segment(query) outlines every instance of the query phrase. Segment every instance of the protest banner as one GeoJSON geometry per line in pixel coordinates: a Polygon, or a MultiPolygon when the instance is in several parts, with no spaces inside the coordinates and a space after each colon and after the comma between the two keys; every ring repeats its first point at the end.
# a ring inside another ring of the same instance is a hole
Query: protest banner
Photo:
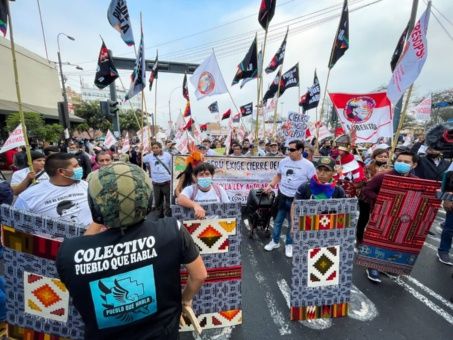
{"type": "Polygon", "coordinates": [[[412,112],[415,117],[415,119],[425,122],[429,121],[431,119],[432,101],[431,97],[427,97],[429,98],[426,98],[422,101],[416,106],[412,109],[412,112]]]}
{"type": "Polygon", "coordinates": [[[17,147],[26,145],[25,138],[23,132],[22,126],[20,123],[10,134],[8,138],[5,142],[0,150],[0,154],[12,149],[17,148],[17,147]]]}
{"type": "Polygon", "coordinates": [[[104,147],[105,145],[108,149],[109,148],[117,143],[117,141],[115,137],[109,129],[108,131],[105,138],[104,143],[104,147]]]}
{"type": "MultiPolygon", "coordinates": [[[[212,164],[216,169],[214,179],[214,183],[221,185],[226,191],[231,202],[236,203],[240,202],[245,205],[250,190],[264,188],[272,179],[277,172],[279,161],[283,158],[279,157],[252,157],[212,156],[206,156],[205,161],[212,164]]],[[[186,165],[185,161],[187,156],[179,156],[173,156],[172,188],[175,188],[178,180],[175,178],[185,169],[186,165]]],[[[174,189],[171,190],[173,195],[174,189]]]]}
{"type": "Polygon", "coordinates": [[[309,116],[304,114],[300,114],[296,112],[289,112],[287,121],[282,125],[282,133],[284,138],[286,142],[297,139],[300,140],[305,140],[305,134],[309,120],[309,116]]]}

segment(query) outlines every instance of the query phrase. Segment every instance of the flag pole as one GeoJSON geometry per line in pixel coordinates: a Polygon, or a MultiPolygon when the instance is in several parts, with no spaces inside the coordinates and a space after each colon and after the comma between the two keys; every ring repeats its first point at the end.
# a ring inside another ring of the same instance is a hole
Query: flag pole
{"type": "MultiPolygon", "coordinates": [[[[266,42],[267,36],[267,29],[266,27],[265,33],[263,50],[262,61],[259,60],[258,43],[257,41],[256,45],[256,53],[258,60],[258,71],[259,71],[257,75],[257,109],[256,113],[255,130],[255,141],[258,141],[259,123],[259,113],[262,106],[263,105],[261,100],[260,99],[260,91],[261,85],[262,71],[264,56],[264,50],[266,42]]],[[[253,151],[254,155],[257,155],[257,151],[253,151]]],[[[257,34],[256,32],[255,39],[257,40],[257,34]]]]}
{"type": "Polygon", "coordinates": [[[11,49],[15,82],[16,92],[18,103],[19,112],[20,120],[24,137],[26,149],[26,153],[28,165],[30,172],[33,172],[31,153],[28,138],[24,115],[22,102],[19,82],[19,78],[17,65],[16,54],[14,39],[12,18],[9,4],[9,0],[6,1],[7,18],[9,18],[10,40],[11,49]]]}
{"type": "Polygon", "coordinates": [[[145,130],[144,123],[144,94],[142,89],[141,98],[141,133],[142,149],[141,166],[143,169],[143,160],[145,143],[144,138],[144,128],[145,130]]]}
{"type": "Polygon", "coordinates": [[[283,74],[283,68],[284,60],[280,68],[280,74],[278,82],[277,91],[277,95],[276,102],[274,110],[273,121],[272,138],[276,138],[276,131],[277,119],[278,103],[280,95],[280,89],[281,81],[283,74]]]}
{"type": "Polygon", "coordinates": [[[156,132],[157,116],[157,93],[158,79],[156,76],[155,83],[155,94],[154,107],[153,122],[153,137],[156,138],[156,132]]]}
{"type": "MultiPolygon", "coordinates": [[[[323,98],[321,102],[321,108],[319,116],[319,122],[323,122],[322,121],[324,110],[324,103],[327,91],[328,84],[330,76],[331,68],[329,68],[328,71],[327,77],[324,90],[323,98]]],[[[318,119],[317,108],[316,110],[316,119],[315,124],[316,130],[315,137],[316,135],[315,151],[315,155],[319,155],[319,131],[320,123],[318,123],[318,119]]]]}
{"type": "Polygon", "coordinates": [[[413,85],[413,83],[409,88],[408,92],[407,93],[404,105],[404,108],[401,114],[397,130],[394,135],[394,137],[392,141],[392,145],[389,156],[389,160],[392,160],[398,141],[400,133],[406,117],[410,98],[412,93],[413,85]]]}
{"type": "MultiPolygon", "coordinates": [[[[299,80],[298,93],[298,101],[300,100],[301,96],[301,85],[299,80]]],[[[299,104],[298,106],[298,110],[299,114],[301,114],[301,110],[302,108],[299,104]]]]}

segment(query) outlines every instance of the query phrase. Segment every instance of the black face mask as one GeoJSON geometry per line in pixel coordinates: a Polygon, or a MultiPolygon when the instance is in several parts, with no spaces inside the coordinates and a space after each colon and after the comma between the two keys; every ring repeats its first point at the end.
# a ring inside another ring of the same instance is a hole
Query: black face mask
{"type": "Polygon", "coordinates": [[[381,166],[385,165],[386,163],[387,165],[387,162],[379,161],[375,160],[375,164],[380,167],[381,166]]]}

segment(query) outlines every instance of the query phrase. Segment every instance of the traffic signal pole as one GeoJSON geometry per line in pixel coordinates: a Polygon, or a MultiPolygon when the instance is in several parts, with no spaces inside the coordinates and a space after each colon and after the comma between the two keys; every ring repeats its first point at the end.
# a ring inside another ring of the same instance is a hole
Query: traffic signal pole
{"type": "MultiPolygon", "coordinates": [[[[115,112],[113,112],[112,120],[112,124],[113,134],[114,134],[116,138],[120,138],[121,134],[119,116],[119,110],[117,106],[118,105],[116,88],[115,83],[114,81],[113,83],[109,85],[110,93],[110,98],[111,102],[109,103],[117,103],[115,107],[115,112]]],[[[110,110],[113,107],[109,106],[110,110]]],[[[109,111],[112,113],[112,110],[109,111]]]]}

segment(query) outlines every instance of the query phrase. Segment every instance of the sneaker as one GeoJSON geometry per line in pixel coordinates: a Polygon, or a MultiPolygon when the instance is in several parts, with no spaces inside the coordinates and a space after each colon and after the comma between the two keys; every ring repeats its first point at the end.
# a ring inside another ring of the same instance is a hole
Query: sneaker
{"type": "Polygon", "coordinates": [[[366,271],[368,279],[374,282],[380,283],[381,282],[380,275],[379,271],[375,269],[373,269],[367,268],[366,271]]]}
{"type": "Polygon", "coordinates": [[[280,244],[279,243],[275,243],[272,238],[272,240],[266,245],[265,245],[264,249],[267,251],[272,251],[274,249],[279,248],[280,244]]]}
{"type": "Polygon", "coordinates": [[[453,262],[450,258],[450,257],[448,253],[445,253],[437,252],[437,256],[440,262],[443,263],[447,265],[453,266],[453,262]]]}
{"type": "Polygon", "coordinates": [[[285,256],[289,258],[292,258],[293,256],[293,246],[290,244],[289,244],[285,246],[285,256]]]}
{"type": "Polygon", "coordinates": [[[251,231],[251,227],[248,219],[244,219],[244,224],[245,228],[249,231],[251,231]]]}

